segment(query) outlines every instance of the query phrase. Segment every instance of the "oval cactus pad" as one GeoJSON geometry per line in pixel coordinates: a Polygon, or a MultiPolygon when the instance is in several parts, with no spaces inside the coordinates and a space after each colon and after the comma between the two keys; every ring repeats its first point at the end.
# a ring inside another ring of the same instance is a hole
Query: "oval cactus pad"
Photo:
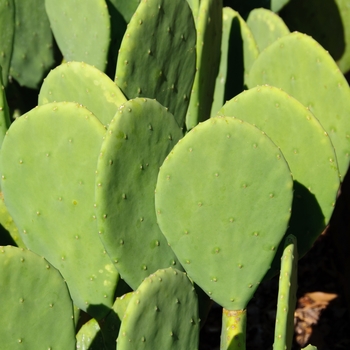
{"type": "Polygon", "coordinates": [[[214,117],[194,128],[176,145],[164,162],[159,173],[155,198],[157,218],[161,229],[178,258],[192,279],[214,300],[228,310],[244,309],[273,260],[278,246],[286,230],[290,216],[293,183],[289,168],[282,154],[272,141],[263,133],[253,126],[234,118],[214,117]]]}
{"type": "Polygon", "coordinates": [[[57,67],[51,71],[45,79],[41,87],[38,99],[40,105],[52,102],[75,102],[81,104],[91,111],[104,125],[108,124],[114,116],[119,106],[127,100],[118,87],[108,76],[98,69],[83,62],[68,62],[57,67]]]}
{"type": "Polygon", "coordinates": [[[24,242],[29,249],[44,257],[61,272],[67,283],[75,305],[97,318],[104,315],[113,303],[118,274],[98,237],[94,206],[94,190],[96,163],[106,129],[90,111],[74,103],[62,103],[49,103],[34,109],[17,119],[11,126],[3,142],[2,155],[2,186],[5,203],[18,228],[24,242]]]}
{"type": "Polygon", "coordinates": [[[96,181],[96,209],[100,236],[105,247],[123,278],[135,290],[145,277],[159,269],[168,267],[178,263],[173,252],[169,247],[157,224],[154,206],[154,194],[159,168],[167,155],[182,136],[182,132],[171,113],[156,101],[144,98],[139,98],[129,101],[122,105],[114,118],[111,122],[101,149],[101,153],[98,162],[96,181]]]}
{"type": "Polygon", "coordinates": [[[350,108],[350,91],[348,83],[329,53],[317,42],[312,38],[304,34],[295,32],[282,37],[266,48],[259,56],[253,65],[246,82],[250,88],[260,85],[268,84],[282,89],[298,100],[315,115],[329,135],[336,151],[340,175],[343,177],[348,169],[350,157],[350,108]]]}
{"type": "Polygon", "coordinates": [[[140,97],[154,98],[167,108],[175,117],[179,125],[183,126],[188,105],[196,67],[196,31],[192,12],[186,0],[142,0],[129,23],[121,44],[117,62],[115,80],[117,84],[129,99],[140,97]]]}
{"type": "Polygon", "coordinates": [[[184,349],[193,350],[198,349],[199,333],[198,303],[195,289],[185,273],[172,268],[168,268],[163,270],[159,270],[145,279],[131,297],[123,318],[117,341],[117,346],[118,350],[125,350],[144,349],[149,350],[160,349],[173,350],[184,349]]]}
{"type": "Polygon", "coordinates": [[[295,99],[280,89],[269,86],[260,86],[243,92],[229,101],[219,110],[218,115],[223,116],[233,116],[254,125],[267,134],[282,151],[290,167],[294,181],[294,194],[292,210],[292,216],[288,232],[298,237],[298,246],[300,256],[304,255],[311,247],[316,239],[328,223],[333,212],[337,192],[340,185],[340,181],[334,148],[328,135],[314,115],[295,99]]]}
{"type": "Polygon", "coordinates": [[[60,349],[75,350],[75,328],[73,318],[73,305],[66,285],[60,273],[43,258],[26,249],[9,246],[0,248],[0,306],[1,314],[7,317],[1,317],[0,325],[1,349],[60,349]]]}

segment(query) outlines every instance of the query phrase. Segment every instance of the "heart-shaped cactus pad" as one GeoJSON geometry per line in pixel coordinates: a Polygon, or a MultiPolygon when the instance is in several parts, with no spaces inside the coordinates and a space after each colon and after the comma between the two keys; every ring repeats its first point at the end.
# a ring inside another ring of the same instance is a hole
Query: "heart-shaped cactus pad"
{"type": "Polygon", "coordinates": [[[265,134],[250,124],[232,117],[214,117],[200,124],[190,131],[174,148],[163,163],[159,173],[155,197],[155,203],[158,222],[161,229],[178,258],[190,277],[214,300],[228,310],[237,310],[244,309],[269,267],[275,255],[277,247],[287,228],[291,210],[293,180],[288,165],[279,149],[265,134]]]}

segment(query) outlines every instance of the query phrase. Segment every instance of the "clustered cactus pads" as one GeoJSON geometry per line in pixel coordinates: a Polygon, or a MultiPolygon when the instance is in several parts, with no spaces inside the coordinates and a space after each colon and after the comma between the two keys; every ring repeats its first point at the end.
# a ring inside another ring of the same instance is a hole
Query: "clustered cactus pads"
{"type": "Polygon", "coordinates": [[[137,98],[127,102],[121,106],[111,122],[102,146],[97,166],[96,187],[96,211],[99,235],[108,253],[126,282],[134,289],[150,274],[161,268],[173,266],[181,269],[175,256],[158,227],[154,207],[154,193],[159,168],[166,156],[182,136],[182,132],[173,115],[156,101],[144,98],[137,98]]]}
{"type": "MultiPolygon", "coordinates": [[[[333,145],[327,133],[319,122],[310,111],[306,110],[302,104],[280,89],[265,85],[246,90],[229,101],[217,112],[218,116],[232,116],[243,120],[254,125],[267,134],[282,151],[290,167],[294,182],[294,195],[291,220],[286,235],[290,233],[297,237],[300,255],[303,256],[311,247],[316,239],[328,224],[333,211],[337,192],[340,182],[336,156],[333,145]]],[[[278,272],[279,262],[275,268],[278,272]]],[[[280,258],[280,254],[275,259],[280,258]]]]}
{"type": "Polygon", "coordinates": [[[95,116],[85,108],[74,103],[61,102],[45,104],[34,109],[14,122],[8,132],[3,143],[1,163],[2,175],[2,188],[6,204],[19,229],[22,238],[27,247],[43,256],[59,270],[66,280],[75,304],[80,308],[89,312],[97,318],[103,317],[113,303],[118,274],[98,238],[94,204],[95,168],[105,129],[95,116]]]}
{"type": "MultiPolygon", "coordinates": [[[[9,348],[22,347],[32,341],[30,348],[37,348],[39,339],[48,349],[56,347],[90,349],[116,349],[123,350],[139,348],[197,349],[199,332],[211,298],[223,306],[222,349],[245,349],[246,306],[261,281],[279,269],[285,236],[292,232],[298,239],[298,243],[289,235],[283,257],[275,349],[289,347],[293,326],[290,320],[295,302],[296,244],[301,255],[305,254],[331,217],[338,187],[348,168],[350,156],[349,87],[334,61],[315,40],[299,33],[291,33],[280,18],[270,10],[259,9],[246,13],[224,8],[222,0],[92,0],[87,7],[84,1],[0,0],[0,28],[0,61],[4,85],[0,99],[0,168],[3,197],[0,222],[11,230],[9,238],[43,256],[49,263],[26,250],[0,247],[0,262],[15,258],[0,274],[1,294],[13,301],[13,310],[20,310],[33,300],[28,288],[38,277],[41,288],[43,272],[26,273],[23,289],[29,296],[20,297],[2,281],[17,280],[26,263],[49,266],[65,298],[58,320],[69,309],[69,318],[62,337],[37,337],[38,330],[13,327],[5,336],[9,348]],[[18,116],[21,112],[7,108],[5,92],[10,91],[10,102],[17,98],[18,84],[37,89],[54,60],[53,33],[61,52],[55,59],[57,64],[41,85],[37,106],[10,124],[10,114],[18,116]],[[93,318],[82,326],[84,311],[93,318]],[[60,269],[67,285],[54,268],[60,269]]],[[[287,0],[274,0],[268,6],[272,11],[287,10],[287,0]]],[[[252,2],[235,1],[239,9],[253,9],[252,2]]],[[[28,309],[36,328],[38,316],[28,309]]],[[[9,324],[13,325],[22,315],[14,314],[9,324]]],[[[337,2],[343,19],[347,11],[337,2]]],[[[347,63],[339,61],[342,70],[347,63]]]]}
{"type": "Polygon", "coordinates": [[[267,48],[261,53],[253,65],[245,83],[250,87],[266,84],[272,85],[282,89],[294,97],[310,110],[321,123],[331,139],[336,152],[340,175],[343,179],[348,168],[350,157],[350,120],[348,116],[350,112],[350,91],[348,83],[332,58],[313,38],[297,32],[282,37],[267,48]]]}

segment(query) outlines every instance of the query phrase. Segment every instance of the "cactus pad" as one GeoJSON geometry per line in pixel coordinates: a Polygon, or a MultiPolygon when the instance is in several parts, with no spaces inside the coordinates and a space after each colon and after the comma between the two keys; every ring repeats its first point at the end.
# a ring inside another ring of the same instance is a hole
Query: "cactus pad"
{"type": "Polygon", "coordinates": [[[154,100],[143,98],[139,98],[129,101],[122,105],[108,128],[98,161],[96,181],[96,210],[100,237],[107,251],[124,280],[135,290],[143,279],[160,268],[165,268],[178,263],[173,252],[169,247],[157,224],[154,208],[154,194],[159,168],[166,156],[181,137],[182,133],[172,114],[154,100]]]}
{"type": "Polygon", "coordinates": [[[197,296],[193,286],[185,273],[169,267],[168,269],[160,270],[146,278],[135,292],[130,300],[124,316],[117,341],[117,350],[146,349],[152,350],[157,349],[164,349],[168,350],[183,349],[194,350],[198,349],[199,333],[199,322],[198,313],[197,296]]]}
{"type": "Polygon", "coordinates": [[[186,117],[186,127],[188,131],[199,123],[209,118],[212,106],[216,79],[219,71],[221,51],[222,27],[222,0],[201,0],[199,5],[198,14],[196,21],[197,39],[197,43],[196,50],[197,54],[196,67],[196,73],[191,93],[190,102],[186,117]]]}
{"type": "Polygon", "coordinates": [[[42,84],[38,100],[40,105],[51,102],[75,102],[81,104],[91,111],[104,125],[108,124],[114,116],[118,107],[127,100],[115,83],[106,75],[98,69],[83,62],[69,62],[59,66],[50,72],[42,84]]]}
{"type": "Polygon", "coordinates": [[[98,0],[90,1],[87,7],[85,0],[60,0],[59,2],[55,0],[45,0],[46,11],[49,18],[52,30],[58,45],[66,61],[82,61],[95,66],[99,70],[104,71],[106,67],[109,47],[111,35],[110,30],[110,20],[107,6],[105,0],[98,0]]]}
{"type": "Polygon", "coordinates": [[[295,32],[278,39],[261,53],[251,68],[247,82],[249,87],[266,84],[272,85],[282,89],[298,100],[314,114],[329,135],[336,151],[340,175],[344,177],[349,165],[350,155],[350,120],[348,116],[350,112],[350,92],[349,85],[332,58],[316,41],[307,35],[295,32]]]}
{"type": "Polygon", "coordinates": [[[30,88],[37,88],[41,82],[44,76],[54,63],[54,55],[53,48],[54,42],[48,18],[45,9],[45,0],[30,0],[28,1],[14,0],[15,8],[15,31],[12,56],[10,70],[10,75],[14,77],[20,84],[30,88]]]}
{"type": "Polygon", "coordinates": [[[67,286],[59,272],[43,258],[25,249],[8,246],[0,248],[0,306],[1,314],[7,316],[1,318],[0,325],[1,348],[6,349],[60,349],[75,350],[75,333],[73,317],[73,306],[67,286]]]}
{"type": "Polygon", "coordinates": [[[94,190],[96,163],[105,132],[105,128],[91,112],[77,104],[60,102],[45,104],[30,111],[16,120],[11,126],[3,142],[2,155],[2,187],[6,206],[17,225],[22,238],[27,247],[38,254],[43,256],[59,270],[67,282],[74,304],[97,319],[105,314],[113,304],[115,287],[118,280],[118,274],[99,240],[94,209],[94,190]]]}
{"type": "MultiPolygon", "coordinates": [[[[227,102],[217,114],[221,116],[233,116],[254,125],[267,134],[282,151],[290,167],[294,181],[294,195],[290,225],[288,232],[298,237],[298,249],[302,257],[311,247],[316,239],[328,223],[333,212],[337,193],[340,183],[335,151],[328,135],[315,117],[299,102],[280,89],[269,86],[260,86],[244,92],[227,102]]],[[[277,258],[279,267],[280,254],[277,258]]]]}
{"type": "Polygon", "coordinates": [[[284,251],[281,260],[281,267],[279,283],[275,331],[275,335],[273,349],[276,350],[290,350],[292,345],[294,332],[294,315],[297,299],[296,295],[297,289],[297,263],[298,259],[297,242],[296,238],[292,235],[288,235],[284,243],[284,251]]]}
{"type": "Polygon", "coordinates": [[[287,26],[279,16],[273,12],[269,10],[262,8],[257,8],[250,12],[247,20],[247,24],[251,30],[258,46],[259,51],[262,51],[280,37],[284,36],[289,34],[290,32],[287,26]]]}
{"type": "Polygon", "coordinates": [[[290,216],[293,184],[289,168],[282,154],[266,135],[253,126],[234,118],[214,117],[191,130],[174,148],[164,162],[159,172],[155,200],[157,217],[160,228],[188,274],[212,299],[228,310],[239,310],[244,309],[270,265],[275,255],[277,247],[286,230],[290,216]]]}
{"type": "Polygon", "coordinates": [[[139,97],[154,98],[167,108],[175,117],[180,127],[183,126],[188,105],[195,72],[196,50],[195,52],[196,32],[192,12],[186,0],[142,0],[129,24],[123,39],[120,49],[117,64],[115,80],[128,99],[139,97]]]}

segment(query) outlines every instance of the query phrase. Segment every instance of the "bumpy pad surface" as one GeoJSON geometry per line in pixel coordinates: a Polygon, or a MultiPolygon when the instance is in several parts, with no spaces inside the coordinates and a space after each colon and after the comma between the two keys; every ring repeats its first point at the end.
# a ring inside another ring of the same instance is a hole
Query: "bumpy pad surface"
{"type": "Polygon", "coordinates": [[[218,303],[229,310],[244,309],[270,265],[280,241],[285,233],[290,215],[293,183],[288,166],[281,153],[268,137],[252,125],[233,118],[216,117],[200,124],[186,135],[174,148],[164,162],[159,173],[156,191],[156,209],[158,222],[163,233],[191,278],[209,295],[218,303]]]}
{"type": "Polygon", "coordinates": [[[340,174],[344,176],[349,166],[350,154],[350,105],[350,91],[348,83],[331,57],[315,40],[306,35],[296,32],[285,36],[276,41],[263,51],[256,60],[252,67],[246,84],[251,88],[259,85],[268,84],[281,88],[299,101],[312,112],[321,123],[329,135],[336,151],[340,174]]]}
{"type": "Polygon", "coordinates": [[[98,0],[90,1],[87,5],[85,0],[61,0],[58,2],[55,0],[45,0],[46,11],[49,18],[52,30],[58,45],[66,61],[82,61],[95,66],[102,71],[105,70],[111,36],[110,29],[111,31],[110,19],[107,5],[105,0],[98,0]]]}
{"type": "Polygon", "coordinates": [[[263,8],[257,8],[250,12],[247,20],[247,24],[251,30],[258,46],[259,51],[262,51],[276,40],[281,37],[290,33],[288,27],[278,15],[271,11],[263,8]]]}
{"type": "Polygon", "coordinates": [[[4,140],[2,152],[2,187],[6,206],[18,227],[23,240],[28,248],[49,260],[62,274],[66,280],[75,304],[82,309],[87,311],[97,318],[102,316],[113,303],[114,292],[118,274],[99,240],[94,209],[94,190],[96,163],[105,131],[104,127],[90,111],[74,103],[53,103],[37,107],[16,120],[11,126],[4,140]]]}
{"type": "Polygon", "coordinates": [[[41,87],[39,97],[39,104],[45,104],[51,102],[75,102],[81,104],[91,111],[104,125],[108,124],[114,116],[119,106],[127,100],[115,83],[105,74],[96,68],[85,63],[81,62],[70,62],[61,65],[51,71],[44,81],[41,87]]]}
{"type": "Polygon", "coordinates": [[[262,86],[245,91],[227,102],[218,113],[218,115],[236,117],[254,125],[266,133],[281,150],[289,164],[294,180],[294,195],[291,220],[288,232],[298,237],[300,255],[304,255],[309,250],[316,239],[328,223],[332,214],[336,197],[340,182],[335,152],[329,137],[317,119],[298,101],[279,89],[269,86],[262,86]]]}
{"type": "Polygon", "coordinates": [[[1,349],[75,349],[75,333],[73,317],[73,306],[67,286],[59,272],[43,258],[25,249],[9,246],[0,248],[0,308],[2,316],[0,322],[1,349]]]}
{"type": "Polygon", "coordinates": [[[178,264],[174,254],[168,245],[157,224],[154,206],[154,194],[159,168],[167,155],[182,135],[181,131],[172,114],[154,100],[139,98],[123,104],[109,126],[102,148],[98,163],[96,181],[96,209],[100,236],[105,247],[123,278],[135,290],[145,277],[159,269],[178,264]]]}
{"type": "Polygon", "coordinates": [[[195,72],[196,50],[196,33],[193,16],[190,8],[185,0],[142,0],[131,20],[124,36],[119,52],[116,71],[115,81],[129,99],[140,97],[154,98],[167,108],[175,117],[179,125],[183,126],[185,117],[189,102],[189,98],[195,72]]]}
{"type": "Polygon", "coordinates": [[[193,286],[185,273],[169,267],[168,269],[160,270],[146,278],[144,281],[134,293],[125,312],[117,341],[117,350],[145,349],[149,350],[160,349],[174,350],[179,349],[183,349],[194,350],[198,349],[199,331],[198,306],[196,293],[193,286]]]}

